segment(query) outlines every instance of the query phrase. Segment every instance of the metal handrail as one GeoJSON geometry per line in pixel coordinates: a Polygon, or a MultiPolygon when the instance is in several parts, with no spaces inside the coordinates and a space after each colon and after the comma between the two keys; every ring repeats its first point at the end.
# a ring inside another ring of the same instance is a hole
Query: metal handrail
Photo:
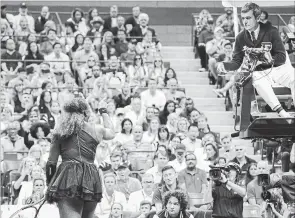
{"type": "MultiPolygon", "coordinates": [[[[62,11],[64,12],[50,11],[50,13],[54,13],[55,14],[56,12],[63,15],[72,15],[72,12],[62,11]]],[[[121,12],[117,15],[121,16],[119,15],[132,15],[132,13],[130,12],[121,12]]],[[[40,14],[40,11],[29,11],[28,14],[40,14]]],[[[109,12],[99,12],[98,14],[99,16],[102,15],[109,15],[109,12]]],[[[20,13],[17,11],[9,10],[6,12],[11,13],[20,13]]],[[[88,12],[84,12],[84,15],[88,15],[88,12]]]]}

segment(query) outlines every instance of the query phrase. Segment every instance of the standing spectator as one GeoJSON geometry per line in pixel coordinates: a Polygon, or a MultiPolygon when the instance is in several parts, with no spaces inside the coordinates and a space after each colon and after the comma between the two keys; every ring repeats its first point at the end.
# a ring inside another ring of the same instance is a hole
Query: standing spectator
{"type": "Polygon", "coordinates": [[[60,43],[58,42],[56,42],[53,46],[53,52],[45,57],[45,60],[49,62],[50,63],[50,67],[52,72],[69,71],[71,71],[69,60],[70,62],[70,60],[68,56],[62,52],[62,47],[60,43]]]}
{"type": "Polygon", "coordinates": [[[7,39],[6,44],[6,52],[1,55],[1,59],[2,61],[1,66],[2,72],[3,70],[6,74],[15,75],[18,71],[18,69],[22,67],[23,64],[21,60],[22,60],[22,58],[21,54],[17,51],[14,49],[16,48],[15,43],[13,39],[7,39]],[[20,60],[18,61],[8,61],[10,60],[20,60]]]}
{"type": "Polygon", "coordinates": [[[148,86],[148,90],[142,92],[141,94],[141,98],[142,106],[145,108],[149,107],[154,106],[160,109],[161,110],[163,110],[166,103],[166,99],[165,95],[162,91],[157,89],[157,84],[155,80],[153,79],[149,79],[148,86]]]}
{"type": "Polygon", "coordinates": [[[43,6],[41,10],[40,16],[38,16],[35,20],[35,32],[37,33],[41,33],[44,29],[45,24],[50,18],[50,14],[48,6],[43,6]]]}
{"type": "Polygon", "coordinates": [[[245,181],[245,187],[247,187],[247,186],[251,181],[257,177],[257,163],[251,163],[248,167],[246,174],[245,181]]]}
{"type": "Polygon", "coordinates": [[[206,172],[196,167],[197,161],[197,159],[195,155],[190,153],[191,154],[186,154],[185,157],[186,165],[187,167],[179,172],[178,178],[180,184],[184,183],[188,193],[205,193],[205,192],[207,188],[207,177],[206,172]]]}
{"type": "Polygon", "coordinates": [[[110,16],[105,19],[104,20],[104,27],[103,31],[105,32],[107,31],[111,31],[111,29],[118,26],[118,20],[117,22],[118,14],[118,6],[116,5],[112,5],[110,8],[110,16]]]}
{"type": "Polygon", "coordinates": [[[28,14],[28,10],[27,6],[25,2],[24,2],[20,4],[19,13],[19,14],[14,17],[14,23],[15,21],[14,28],[16,30],[20,28],[20,21],[23,17],[24,18],[27,20],[29,29],[30,29],[30,32],[35,32],[35,22],[33,17],[29,15],[28,14]]]}
{"type": "Polygon", "coordinates": [[[86,35],[86,34],[88,30],[85,18],[84,17],[84,12],[79,8],[77,8],[73,10],[71,18],[68,19],[67,22],[72,22],[75,26],[75,30],[78,31],[84,35],[86,35]]]}
{"type": "Polygon", "coordinates": [[[139,24],[139,16],[141,12],[140,7],[138,6],[134,6],[132,9],[132,16],[126,19],[125,24],[126,30],[127,28],[127,33],[129,33],[132,29],[134,27],[139,24]]]}
{"type": "Polygon", "coordinates": [[[210,19],[205,27],[204,27],[205,29],[200,33],[198,41],[199,53],[200,58],[201,62],[201,67],[199,71],[202,72],[206,70],[208,65],[208,58],[209,58],[206,52],[206,43],[212,39],[213,39],[214,35],[213,30],[213,25],[214,21],[210,19]]]}
{"type": "Polygon", "coordinates": [[[155,30],[151,28],[148,26],[149,18],[148,14],[144,13],[141,13],[138,18],[139,22],[139,25],[134,26],[130,33],[130,36],[136,38],[138,42],[141,42],[143,38],[143,37],[147,32],[148,30],[151,31],[153,39],[154,37],[155,39],[156,35],[155,30]]]}

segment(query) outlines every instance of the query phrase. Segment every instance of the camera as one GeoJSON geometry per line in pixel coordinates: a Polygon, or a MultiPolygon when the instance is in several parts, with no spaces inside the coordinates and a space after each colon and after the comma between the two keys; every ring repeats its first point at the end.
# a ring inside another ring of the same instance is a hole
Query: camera
{"type": "Polygon", "coordinates": [[[258,185],[264,187],[269,186],[270,184],[270,178],[269,174],[259,174],[258,177],[258,185]]]}
{"type": "Polygon", "coordinates": [[[218,181],[222,179],[221,175],[223,173],[221,172],[227,171],[229,170],[225,167],[221,167],[215,166],[210,165],[209,175],[210,177],[213,181],[218,181]]]}

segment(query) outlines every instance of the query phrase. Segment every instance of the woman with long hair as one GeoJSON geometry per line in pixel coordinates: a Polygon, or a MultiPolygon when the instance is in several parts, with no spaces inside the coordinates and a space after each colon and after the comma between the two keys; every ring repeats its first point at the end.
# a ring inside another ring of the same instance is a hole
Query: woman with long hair
{"type": "Polygon", "coordinates": [[[193,215],[188,212],[187,213],[188,203],[188,199],[187,195],[183,192],[179,190],[174,190],[176,191],[170,191],[165,194],[164,199],[164,209],[157,214],[152,217],[155,218],[193,218],[193,215]]]}
{"type": "Polygon", "coordinates": [[[71,18],[68,19],[67,22],[72,22],[75,26],[75,30],[81,32],[85,36],[88,30],[85,18],[84,17],[84,12],[79,8],[77,8],[73,10],[71,18]]]}
{"type": "Polygon", "coordinates": [[[175,113],[176,109],[176,103],[174,101],[170,100],[168,100],[165,105],[163,111],[161,112],[160,113],[159,117],[161,125],[166,125],[167,123],[169,114],[174,113],[175,113]]]}
{"type": "Polygon", "coordinates": [[[47,201],[52,202],[56,202],[59,209],[60,216],[64,218],[92,218],[98,202],[100,202],[102,197],[102,183],[98,169],[94,164],[97,145],[103,140],[109,140],[113,139],[115,134],[113,125],[107,113],[105,102],[101,102],[98,109],[102,117],[103,121],[104,127],[91,125],[88,121],[90,114],[90,109],[85,99],[81,97],[77,97],[64,104],[63,108],[63,112],[61,117],[53,132],[51,149],[46,167],[46,172],[48,187],[46,195],[47,201]],[[56,170],[56,167],[59,155],[62,157],[62,162],[56,170]]]}
{"type": "Polygon", "coordinates": [[[170,78],[175,78],[177,81],[177,76],[175,70],[172,68],[168,68],[165,73],[164,75],[164,79],[163,81],[165,88],[167,85],[168,80],[172,79],[170,78]]]}
{"type": "Polygon", "coordinates": [[[246,188],[248,184],[255,178],[256,178],[257,174],[257,163],[251,163],[248,168],[246,173],[245,182],[245,186],[246,188]]]}
{"type": "Polygon", "coordinates": [[[83,46],[85,38],[83,35],[84,34],[79,33],[77,34],[76,34],[73,47],[71,48],[71,52],[74,53],[78,50],[84,49],[83,48],[83,46]]]}
{"type": "Polygon", "coordinates": [[[142,140],[143,142],[152,143],[156,141],[158,137],[158,129],[160,125],[160,123],[159,118],[155,116],[156,117],[153,117],[150,121],[149,126],[147,131],[143,133],[143,137],[142,140]]]}
{"type": "Polygon", "coordinates": [[[125,118],[121,123],[121,132],[117,134],[113,141],[115,142],[119,142],[124,145],[127,142],[132,140],[133,139],[132,130],[133,125],[132,121],[128,118],[125,118]]]}
{"type": "Polygon", "coordinates": [[[30,65],[35,64],[39,65],[44,59],[44,56],[39,52],[39,48],[36,42],[34,41],[32,41],[28,43],[27,50],[27,54],[24,58],[26,67],[30,67],[30,65]],[[25,60],[31,60],[29,61],[25,62],[27,61],[25,60]]]}

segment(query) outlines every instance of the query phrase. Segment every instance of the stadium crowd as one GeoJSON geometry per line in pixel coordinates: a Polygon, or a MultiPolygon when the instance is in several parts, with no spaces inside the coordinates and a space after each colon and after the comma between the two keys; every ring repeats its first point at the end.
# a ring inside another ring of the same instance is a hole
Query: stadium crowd
{"type": "MultiPolygon", "coordinates": [[[[41,201],[46,190],[45,167],[50,148],[50,135],[61,115],[64,102],[75,97],[85,97],[92,110],[91,121],[95,126],[103,123],[97,108],[102,102],[106,104],[108,113],[112,120],[117,134],[113,140],[101,142],[97,148],[96,165],[101,170],[104,187],[103,198],[97,207],[95,215],[100,218],[137,217],[209,217],[213,214],[217,217],[241,218],[245,207],[252,205],[262,214],[270,208],[277,217],[286,217],[293,212],[295,191],[288,188],[288,180],[294,181],[295,173],[295,146],[286,142],[284,148],[278,151],[276,163],[282,164],[281,158],[285,160],[280,173],[271,171],[267,160],[261,160],[261,154],[272,154],[264,149],[260,154],[239,144],[235,144],[229,135],[221,135],[209,127],[207,117],[195,107],[193,99],[186,95],[177,76],[177,72],[164,62],[161,53],[162,46],[154,29],[148,25],[150,17],[138,6],[134,6],[130,17],[119,16],[119,8],[115,5],[111,6],[109,16],[102,18],[94,7],[86,13],[77,7],[59,31],[59,24],[54,21],[47,6],[42,7],[39,16],[32,17],[25,2],[19,6],[19,14],[13,15],[6,12],[7,6],[1,5],[1,96],[0,100],[1,116],[1,148],[0,153],[2,182],[1,187],[1,204],[27,205],[41,201]],[[222,176],[215,181],[209,175],[210,166],[223,167],[222,176]],[[258,178],[259,173],[269,174],[271,187],[260,186],[258,178]],[[263,196],[268,189],[273,190],[271,196],[275,196],[275,200],[271,201],[263,196]]],[[[196,22],[195,47],[201,61],[201,71],[209,70],[211,84],[219,84],[216,93],[223,96],[230,77],[220,80],[215,66],[218,62],[232,59],[233,45],[230,37],[234,37],[232,14],[232,8],[225,8],[226,13],[214,21],[208,10],[202,10],[196,22]]],[[[286,44],[287,49],[292,56],[295,46],[291,44],[286,44]]],[[[294,29],[294,17],[291,17],[288,31],[294,29]]],[[[264,11],[265,19],[260,22],[266,22],[268,14],[264,11]]],[[[281,32],[284,39],[286,32],[281,32]]]]}

